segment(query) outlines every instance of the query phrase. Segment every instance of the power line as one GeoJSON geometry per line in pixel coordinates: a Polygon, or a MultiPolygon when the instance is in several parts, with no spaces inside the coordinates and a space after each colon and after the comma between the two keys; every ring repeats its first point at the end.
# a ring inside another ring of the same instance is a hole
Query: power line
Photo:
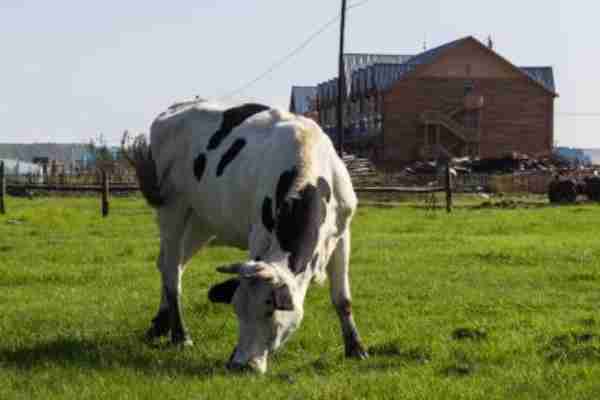
{"type": "MultiPolygon", "coordinates": [[[[318,37],[326,31],[341,18],[341,13],[328,21],[298,46],[289,53],[271,65],[262,73],[255,78],[239,88],[228,93],[226,95],[220,96],[221,99],[230,98],[243,92],[258,82],[262,80],[303,50],[318,37]]],[[[362,6],[371,1],[372,0],[364,0],[347,6],[348,11],[362,6]]]]}
{"type": "Polygon", "coordinates": [[[559,116],[572,117],[600,117],[600,113],[590,112],[563,112],[558,112],[555,114],[559,116]]]}

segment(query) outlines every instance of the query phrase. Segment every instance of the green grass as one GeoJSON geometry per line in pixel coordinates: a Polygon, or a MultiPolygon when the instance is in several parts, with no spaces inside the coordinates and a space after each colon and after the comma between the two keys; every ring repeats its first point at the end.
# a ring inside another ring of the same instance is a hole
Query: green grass
{"type": "Polygon", "coordinates": [[[472,399],[599,398],[600,390],[600,207],[595,205],[503,209],[463,207],[448,215],[404,204],[392,208],[360,207],[353,225],[352,281],[355,317],[372,358],[364,362],[345,360],[338,324],[325,287],[314,286],[308,294],[304,324],[283,350],[272,359],[266,376],[228,374],[223,365],[236,341],[236,321],[231,307],[207,303],[207,288],[223,279],[213,268],[225,262],[243,259],[245,253],[227,248],[211,248],[195,257],[184,276],[184,313],[196,347],[183,350],[150,347],[140,339],[157,307],[160,280],[154,264],[158,249],[157,231],[151,210],[139,199],[113,199],[110,218],[102,219],[97,198],[20,200],[8,198],[8,214],[0,217],[0,399],[118,398],[237,399],[244,398],[325,399],[472,399]]]}

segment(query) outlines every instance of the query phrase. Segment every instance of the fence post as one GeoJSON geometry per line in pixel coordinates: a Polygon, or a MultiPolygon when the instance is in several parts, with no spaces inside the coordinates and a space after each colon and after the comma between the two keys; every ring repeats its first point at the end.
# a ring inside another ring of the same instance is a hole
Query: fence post
{"type": "Polygon", "coordinates": [[[445,180],[446,202],[446,207],[447,213],[450,213],[452,209],[452,194],[451,181],[450,166],[450,162],[448,161],[446,165],[445,174],[445,180]]]}
{"type": "Polygon", "coordinates": [[[0,161],[0,214],[5,214],[5,193],[6,191],[5,176],[4,161],[0,161]]]}
{"type": "Polygon", "coordinates": [[[101,197],[102,205],[102,215],[103,217],[107,217],[109,213],[109,196],[110,192],[109,181],[109,175],[107,171],[106,170],[102,170],[102,193],[101,197]]]}

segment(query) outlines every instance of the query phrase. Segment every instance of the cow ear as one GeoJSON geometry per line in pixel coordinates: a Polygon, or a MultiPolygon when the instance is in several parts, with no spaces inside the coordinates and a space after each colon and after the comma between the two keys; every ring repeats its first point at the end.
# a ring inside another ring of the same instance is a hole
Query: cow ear
{"type": "Polygon", "coordinates": [[[273,293],[273,303],[276,310],[289,311],[294,310],[294,306],[292,298],[290,287],[287,285],[282,285],[284,286],[275,287],[273,293]]]}
{"type": "Polygon", "coordinates": [[[239,279],[234,278],[213,286],[208,292],[208,296],[210,301],[216,303],[223,303],[230,304],[237,289],[240,283],[239,279]]]}

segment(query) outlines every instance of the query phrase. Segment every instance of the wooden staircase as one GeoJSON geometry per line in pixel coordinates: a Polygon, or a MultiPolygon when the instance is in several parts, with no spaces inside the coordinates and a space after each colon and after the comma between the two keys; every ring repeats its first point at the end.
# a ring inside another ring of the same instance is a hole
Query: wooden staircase
{"type": "Polygon", "coordinates": [[[426,111],[421,114],[421,124],[438,125],[443,126],[460,140],[466,143],[478,143],[480,139],[479,131],[476,129],[467,127],[461,124],[448,115],[435,111],[426,111]]]}

